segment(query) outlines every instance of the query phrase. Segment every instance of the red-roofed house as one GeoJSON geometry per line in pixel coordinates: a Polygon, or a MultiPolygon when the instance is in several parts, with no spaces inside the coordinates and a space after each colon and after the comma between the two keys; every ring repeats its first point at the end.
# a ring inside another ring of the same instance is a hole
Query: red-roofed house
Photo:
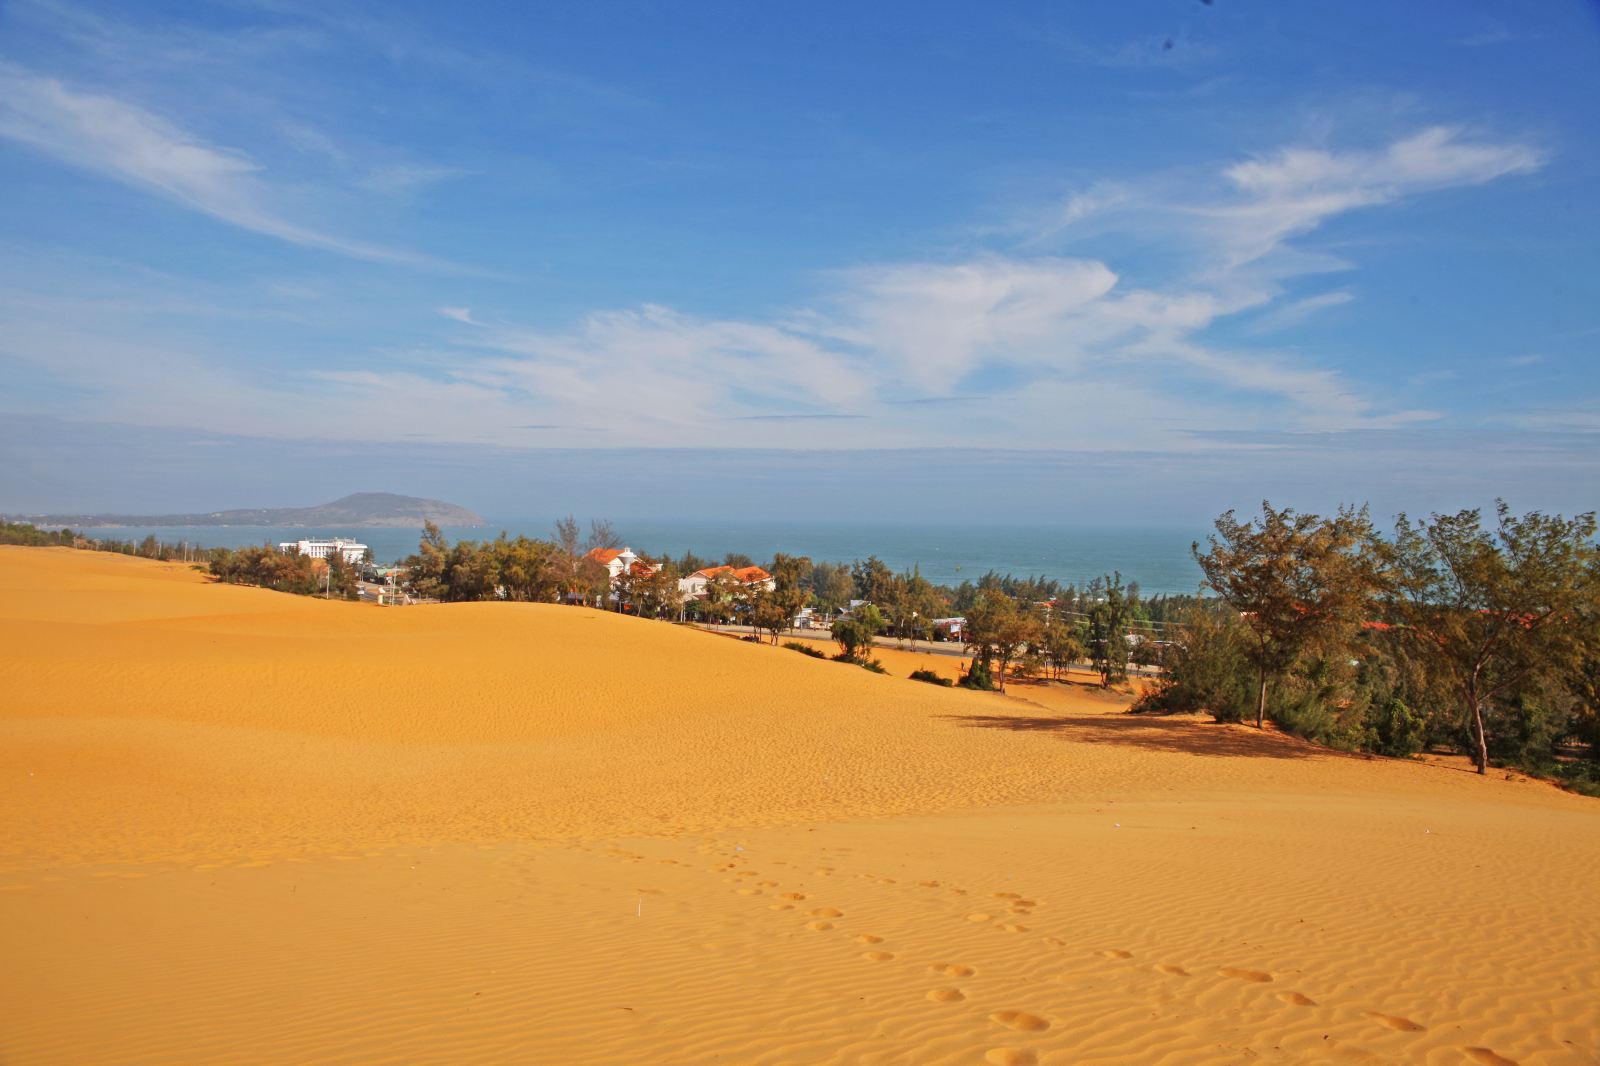
{"type": "Polygon", "coordinates": [[[631,568],[640,561],[638,556],[626,547],[621,548],[596,548],[589,551],[584,558],[606,567],[613,583],[627,569],[631,568]]]}
{"type": "Polygon", "coordinates": [[[739,568],[724,565],[699,570],[679,581],[679,590],[684,599],[704,599],[707,594],[707,587],[712,579],[721,573],[728,573],[741,585],[762,587],[769,591],[775,587],[775,581],[769,573],[759,566],[739,568]]]}

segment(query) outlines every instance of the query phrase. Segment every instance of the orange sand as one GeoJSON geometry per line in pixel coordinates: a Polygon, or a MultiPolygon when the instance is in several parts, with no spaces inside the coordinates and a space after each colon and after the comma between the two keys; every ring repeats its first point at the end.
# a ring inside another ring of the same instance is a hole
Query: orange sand
{"type": "Polygon", "coordinates": [[[381,609],[212,585],[183,567],[67,550],[0,548],[0,958],[0,1063],[192,1062],[623,1063],[1598,1062],[1600,1048],[1600,804],[1528,781],[1482,780],[1456,769],[1332,755],[1285,738],[1191,720],[1130,719],[1117,698],[1062,684],[1017,685],[1006,698],[907,682],[901,652],[880,655],[897,678],[652,622],[550,606],[493,604],[381,609]]]}

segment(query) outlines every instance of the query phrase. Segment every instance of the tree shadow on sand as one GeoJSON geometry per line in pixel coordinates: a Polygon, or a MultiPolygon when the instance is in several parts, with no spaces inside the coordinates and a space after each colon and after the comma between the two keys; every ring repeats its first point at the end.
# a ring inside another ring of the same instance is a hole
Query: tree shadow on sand
{"type": "Polygon", "coordinates": [[[1084,743],[1105,743],[1195,755],[1292,759],[1343,754],[1274,731],[1260,732],[1251,727],[1137,715],[1043,716],[983,715],[941,715],[937,717],[963,727],[1049,733],[1062,740],[1084,743]]]}

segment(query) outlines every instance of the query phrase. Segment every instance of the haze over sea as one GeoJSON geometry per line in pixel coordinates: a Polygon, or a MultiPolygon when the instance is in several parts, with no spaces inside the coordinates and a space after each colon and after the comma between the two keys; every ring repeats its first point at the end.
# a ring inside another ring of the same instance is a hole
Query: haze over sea
{"type": "MultiPolygon", "coordinates": [[[[955,585],[991,570],[1021,576],[1043,576],[1081,586],[1097,575],[1117,570],[1147,593],[1194,593],[1201,575],[1188,550],[1204,531],[1172,527],[1128,527],[854,523],[701,521],[618,521],[614,525],[626,544],[643,554],[678,556],[687,551],[718,561],[728,552],[741,552],[764,564],[776,552],[808,556],[817,561],[849,561],[874,554],[897,572],[919,565],[923,576],[938,584],[955,585]]],[[[152,534],[164,542],[233,547],[319,536],[349,536],[368,544],[378,562],[394,562],[416,551],[420,530],[397,528],[316,528],[248,526],[131,527],[84,529],[92,537],[137,540],[152,534]]],[[[492,538],[503,530],[512,536],[550,537],[553,519],[505,519],[480,527],[444,527],[447,540],[492,538]]]]}

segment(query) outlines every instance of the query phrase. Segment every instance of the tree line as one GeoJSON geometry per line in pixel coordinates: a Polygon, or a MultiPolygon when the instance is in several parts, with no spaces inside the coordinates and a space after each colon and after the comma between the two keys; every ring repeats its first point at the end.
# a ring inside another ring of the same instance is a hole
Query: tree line
{"type": "Polygon", "coordinates": [[[1476,508],[1414,520],[1401,513],[1390,535],[1379,534],[1366,509],[1342,508],[1330,518],[1262,505],[1261,515],[1245,522],[1225,512],[1205,546],[1191,548],[1216,599],[1191,606],[1166,658],[1164,680],[1143,702],[1148,710],[1206,710],[1221,720],[1272,719],[1294,732],[1344,748],[1407,756],[1434,745],[1470,755],[1480,774],[1496,763],[1553,775],[1588,789],[1600,789],[1600,562],[1595,515],[1513,514],[1502,501],[1488,518],[1476,508]]]}

